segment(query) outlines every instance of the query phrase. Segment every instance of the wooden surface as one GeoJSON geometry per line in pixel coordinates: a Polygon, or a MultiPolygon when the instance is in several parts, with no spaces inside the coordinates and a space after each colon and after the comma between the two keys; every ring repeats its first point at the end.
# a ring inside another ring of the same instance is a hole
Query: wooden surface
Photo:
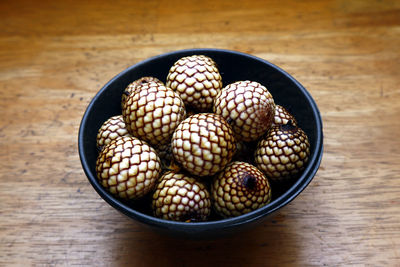
{"type": "Polygon", "coordinates": [[[0,185],[0,266],[24,265],[163,266],[235,266],[288,265],[299,266],[320,265],[335,266],[400,266],[400,1],[243,1],[239,4],[234,1],[159,1],[38,1],[2,0],[0,4],[0,185]],[[197,47],[211,47],[238,50],[266,59],[288,71],[309,90],[320,108],[324,125],[325,146],[322,164],[315,178],[302,194],[283,210],[275,219],[247,232],[225,239],[202,241],[175,240],[154,233],[116,211],[103,201],[92,188],[82,170],[77,150],[77,137],[80,120],[90,100],[109,79],[129,66],[151,56],[179,49],[197,47]]]}

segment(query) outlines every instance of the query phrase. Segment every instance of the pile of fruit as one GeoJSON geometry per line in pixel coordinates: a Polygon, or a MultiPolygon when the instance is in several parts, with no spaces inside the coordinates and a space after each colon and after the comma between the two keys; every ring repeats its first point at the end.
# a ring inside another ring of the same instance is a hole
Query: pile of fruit
{"type": "Polygon", "coordinates": [[[221,75],[214,60],[204,55],[194,55],[181,58],[171,66],[165,83],[154,77],[143,77],[130,83],[121,96],[122,115],[114,116],[108,119],[98,131],[97,142],[99,153],[96,164],[97,177],[102,186],[118,198],[136,201],[140,199],[149,198],[148,204],[154,216],[169,220],[189,222],[205,221],[210,219],[210,214],[224,218],[238,216],[267,205],[271,200],[271,184],[275,185],[296,179],[307,163],[310,151],[307,135],[297,124],[296,119],[283,107],[275,104],[273,97],[265,86],[255,81],[238,81],[223,87],[221,75]]]}

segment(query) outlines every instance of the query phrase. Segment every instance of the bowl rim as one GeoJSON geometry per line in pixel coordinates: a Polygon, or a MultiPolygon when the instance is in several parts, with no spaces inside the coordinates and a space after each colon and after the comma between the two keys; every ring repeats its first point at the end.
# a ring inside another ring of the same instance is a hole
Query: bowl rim
{"type": "Polygon", "coordinates": [[[323,128],[321,115],[315,101],[307,90],[294,78],[284,70],[264,59],[245,53],[226,49],[208,48],[197,48],[193,49],[186,49],[169,52],[154,56],[139,62],[127,68],[116,75],[101,88],[92,99],[86,109],[80,124],[78,136],[78,147],[81,164],[90,183],[97,192],[106,202],[119,211],[131,218],[148,225],[166,229],[170,228],[184,232],[200,232],[217,228],[228,228],[252,222],[269,215],[288,204],[302,192],[308,185],[314,177],[321,163],[323,151],[323,128]],[[245,57],[265,64],[281,73],[288,79],[292,81],[305,97],[311,107],[312,112],[316,122],[316,142],[308,163],[302,174],[294,184],[285,192],[279,197],[263,207],[248,213],[235,217],[217,220],[202,222],[179,222],[162,219],[142,213],[128,206],[109,193],[106,189],[101,186],[96,177],[91,171],[85,153],[83,144],[84,142],[83,130],[86,126],[88,122],[88,115],[97,99],[106,91],[108,87],[122,76],[133,69],[137,68],[150,62],[164,57],[175,56],[186,54],[199,54],[202,53],[226,53],[245,57]]]}

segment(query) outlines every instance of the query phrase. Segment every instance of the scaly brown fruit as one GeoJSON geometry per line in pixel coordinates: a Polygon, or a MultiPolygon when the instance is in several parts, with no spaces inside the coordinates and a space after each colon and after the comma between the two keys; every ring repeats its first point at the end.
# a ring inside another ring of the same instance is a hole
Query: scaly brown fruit
{"type": "Polygon", "coordinates": [[[230,162],[236,150],[236,142],[230,126],[221,116],[210,113],[199,113],[191,116],[183,121],[176,129],[172,138],[172,150],[175,160],[182,165],[184,169],[197,176],[205,176],[212,175],[221,170],[230,162]]]}
{"type": "Polygon", "coordinates": [[[205,112],[211,110],[214,98],[222,88],[222,79],[215,63],[211,58],[203,55],[194,55],[190,56],[184,57],[175,62],[173,66],[170,69],[167,77],[166,86],[179,93],[186,106],[193,108],[201,112],[205,112]]]}
{"type": "Polygon", "coordinates": [[[290,120],[290,122],[293,126],[297,126],[297,122],[294,116],[286,109],[282,106],[280,105],[276,105],[274,119],[272,125],[273,126],[277,125],[281,125],[288,124],[290,120]]]}
{"type": "Polygon", "coordinates": [[[198,181],[194,178],[183,174],[172,172],[167,172],[161,177],[153,196],[153,201],[152,203],[154,216],[168,220],[191,222],[205,221],[209,217],[211,210],[211,204],[210,195],[204,184],[198,181]]]}
{"type": "Polygon", "coordinates": [[[107,145],[108,144],[112,141],[120,137],[127,136],[131,136],[128,131],[126,127],[126,125],[123,119],[122,115],[117,115],[112,117],[111,117],[107,120],[106,120],[98,131],[96,142],[97,143],[97,147],[101,150],[103,146],[107,145]]]}
{"type": "Polygon", "coordinates": [[[123,108],[124,103],[125,103],[128,96],[137,89],[141,85],[149,83],[154,82],[160,85],[164,85],[159,79],[154,77],[148,76],[144,77],[142,77],[132,82],[127,86],[123,92],[121,99],[121,108],[123,108]]]}
{"type": "Polygon", "coordinates": [[[280,181],[289,180],[295,177],[300,171],[304,169],[308,160],[310,153],[310,145],[306,133],[298,127],[289,123],[285,125],[279,125],[272,127],[266,137],[259,142],[255,154],[255,161],[258,168],[265,173],[266,176],[273,181],[280,181]]]}
{"type": "Polygon", "coordinates": [[[128,130],[131,135],[147,142],[156,148],[164,145],[170,142],[171,137],[175,129],[184,118],[186,113],[184,103],[177,93],[170,89],[162,85],[155,83],[148,83],[140,86],[128,96],[124,104],[122,112],[125,123],[128,130]]]}
{"type": "Polygon", "coordinates": [[[153,190],[161,172],[161,164],[155,150],[146,143],[134,137],[120,137],[105,146],[99,154],[96,163],[96,169],[97,177],[101,185],[114,195],[124,199],[137,199],[142,197],[152,190],[153,190]]]}
{"type": "Polygon", "coordinates": [[[273,98],[267,88],[257,82],[249,81],[239,81],[228,85],[222,89],[215,99],[213,107],[214,113],[220,115],[231,125],[236,137],[238,141],[254,141],[260,137],[271,127],[275,111],[275,106],[273,98]]]}
{"type": "Polygon", "coordinates": [[[271,198],[271,189],[268,180],[260,170],[248,163],[236,161],[231,163],[220,173],[214,179],[211,191],[213,201],[213,205],[217,213],[223,217],[232,217],[241,215],[252,211],[264,206],[270,202],[271,198]]]}

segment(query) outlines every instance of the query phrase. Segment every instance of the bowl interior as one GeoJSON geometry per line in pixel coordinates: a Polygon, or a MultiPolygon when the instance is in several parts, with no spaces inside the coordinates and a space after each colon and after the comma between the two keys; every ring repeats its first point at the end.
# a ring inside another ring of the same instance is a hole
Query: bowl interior
{"type": "Polygon", "coordinates": [[[87,109],[82,120],[79,133],[79,151],[83,168],[89,180],[95,189],[105,201],[123,213],[137,220],[161,230],[171,233],[193,236],[199,235],[203,236],[212,235],[223,229],[233,231],[270,214],[287,204],[305,188],[314,176],[319,166],[322,155],[322,123],[318,109],[314,101],[307,91],[297,81],[284,71],[269,62],[253,56],[233,51],[216,49],[192,49],[173,52],[154,57],[139,63],[125,70],[116,76],[101,89],[92,100],[87,109]],[[181,57],[195,54],[204,54],[214,59],[218,66],[224,86],[230,83],[241,80],[249,80],[256,81],[266,86],[273,96],[276,104],[282,105],[294,115],[299,125],[307,134],[309,138],[311,155],[307,166],[297,181],[290,186],[286,191],[275,197],[271,203],[260,209],[238,217],[214,221],[194,223],[182,223],[163,220],[145,214],[139,211],[141,203],[137,204],[135,209],[130,205],[113,197],[96,181],[95,164],[97,156],[96,141],[97,132],[105,120],[112,116],[121,114],[120,100],[123,91],[129,83],[143,76],[153,76],[165,82],[170,67],[181,57]]]}

